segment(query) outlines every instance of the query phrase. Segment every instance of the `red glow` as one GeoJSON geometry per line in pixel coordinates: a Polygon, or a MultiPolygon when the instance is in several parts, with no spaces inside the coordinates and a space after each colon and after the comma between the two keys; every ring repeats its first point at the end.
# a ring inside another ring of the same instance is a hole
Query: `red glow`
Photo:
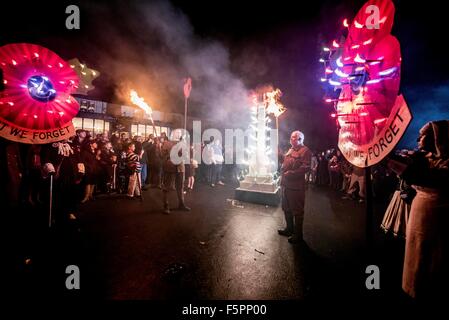
{"type": "Polygon", "coordinates": [[[363,112],[358,115],[362,116],[368,116],[368,112],[363,112]]]}
{"type": "Polygon", "coordinates": [[[362,29],[364,26],[365,25],[358,23],[355,19],[354,23],[355,27],[359,29],[362,29]]]}
{"type": "Polygon", "coordinates": [[[0,63],[5,62],[9,68],[2,68],[4,73],[2,83],[7,84],[0,97],[0,101],[4,105],[0,110],[0,121],[7,121],[21,128],[33,130],[48,130],[53,128],[57,128],[70,122],[73,117],[78,113],[79,107],[77,102],[71,98],[70,94],[73,90],[73,85],[68,85],[71,79],[74,85],[78,83],[78,78],[75,72],[69,67],[67,63],[54,53],[46,48],[37,45],[25,43],[17,43],[5,45],[0,47],[0,63]],[[27,91],[27,82],[32,75],[41,75],[51,80],[55,91],[62,102],[50,101],[44,103],[33,98],[27,91]],[[65,115],[59,119],[55,120],[48,110],[53,110],[54,112],[63,111],[65,115]],[[70,97],[70,104],[63,102],[70,97]]]}
{"type": "Polygon", "coordinates": [[[382,119],[378,119],[374,120],[374,124],[376,124],[376,125],[381,123],[387,120],[387,118],[380,118],[382,119]]]}
{"type": "Polygon", "coordinates": [[[365,63],[366,61],[366,60],[361,58],[359,54],[357,54],[356,59],[355,57],[354,61],[360,63],[365,63]]]}

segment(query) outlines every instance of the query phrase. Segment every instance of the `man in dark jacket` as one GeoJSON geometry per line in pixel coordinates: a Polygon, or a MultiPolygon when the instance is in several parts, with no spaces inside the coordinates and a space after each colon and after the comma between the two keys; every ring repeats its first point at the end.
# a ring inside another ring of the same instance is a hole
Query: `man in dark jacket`
{"type": "Polygon", "coordinates": [[[293,243],[298,243],[303,242],[303,224],[304,216],[305,194],[305,174],[310,168],[312,154],[308,147],[304,146],[304,134],[299,131],[295,131],[291,134],[290,141],[291,147],[285,156],[281,169],[282,207],[285,217],[287,227],[282,230],[278,230],[279,235],[289,236],[288,242],[293,243]]]}
{"type": "MultiPolygon", "coordinates": [[[[183,161],[178,164],[174,164],[171,158],[171,153],[172,149],[176,147],[176,141],[165,140],[161,147],[163,176],[162,177],[162,187],[163,193],[164,213],[169,215],[170,211],[168,197],[170,190],[176,190],[178,199],[178,208],[175,210],[184,211],[190,211],[191,209],[185,205],[183,189],[185,176],[185,165],[183,161]]],[[[182,153],[180,149],[177,156],[182,157],[182,153]]]]}

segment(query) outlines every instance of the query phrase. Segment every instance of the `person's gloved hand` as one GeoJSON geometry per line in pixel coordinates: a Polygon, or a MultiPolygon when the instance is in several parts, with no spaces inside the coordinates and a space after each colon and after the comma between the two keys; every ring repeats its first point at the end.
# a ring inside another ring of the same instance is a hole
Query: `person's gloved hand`
{"type": "Polygon", "coordinates": [[[42,167],[43,175],[44,177],[48,177],[48,176],[53,174],[55,173],[55,169],[52,163],[47,163],[42,167]]]}

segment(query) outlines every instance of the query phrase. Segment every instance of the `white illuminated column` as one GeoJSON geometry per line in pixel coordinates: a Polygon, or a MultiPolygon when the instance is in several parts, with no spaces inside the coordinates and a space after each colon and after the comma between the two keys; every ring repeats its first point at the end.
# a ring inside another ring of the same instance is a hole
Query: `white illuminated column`
{"type": "Polygon", "coordinates": [[[272,151],[274,146],[277,151],[277,131],[270,128],[269,124],[271,121],[268,116],[269,110],[269,101],[264,94],[261,102],[255,96],[253,100],[253,105],[251,109],[251,123],[249,127],[249,144],[246,150],[249,169],[249,173],[242,182],[240,180],[240,187],[236,190],[248,192],[259,192],[272,194],[276,194],[279,188],[278,184],[278,180],[274,178],[277,168],[277,153],[272,151]]]}

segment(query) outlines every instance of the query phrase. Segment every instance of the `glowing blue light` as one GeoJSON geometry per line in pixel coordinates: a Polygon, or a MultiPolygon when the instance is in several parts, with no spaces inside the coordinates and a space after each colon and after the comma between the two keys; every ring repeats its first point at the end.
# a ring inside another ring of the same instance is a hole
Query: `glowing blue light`
{"type": "Polygon", "coordinates": [[[29,78],[27,82],[28,91],[32,98],[41,102],[47,102],[53,100],[56,96],[56,91],[53,86],[51,82],[48,78],[44,76],[37,75],[29,78]]]}
{"type": "Polygon", "coordinates": [[[330,85],[335,86],[341,86],[342,84],[340,82],[334,81],[330,79],[329,82],[330,85]]]}
{"type": "Polygon", "coordinates": [[[347,78],[349,75],[343,72],[339,69],[336,69],[335,72],[336,75],[340,77],[347,78]]]}
{"type": "Polygon", "coordinates": [[[345,67],[344,66],[344,65],[341,61],[341,57],[337,59],[336,62],[337,66],[341,68],[345,67]]]}

